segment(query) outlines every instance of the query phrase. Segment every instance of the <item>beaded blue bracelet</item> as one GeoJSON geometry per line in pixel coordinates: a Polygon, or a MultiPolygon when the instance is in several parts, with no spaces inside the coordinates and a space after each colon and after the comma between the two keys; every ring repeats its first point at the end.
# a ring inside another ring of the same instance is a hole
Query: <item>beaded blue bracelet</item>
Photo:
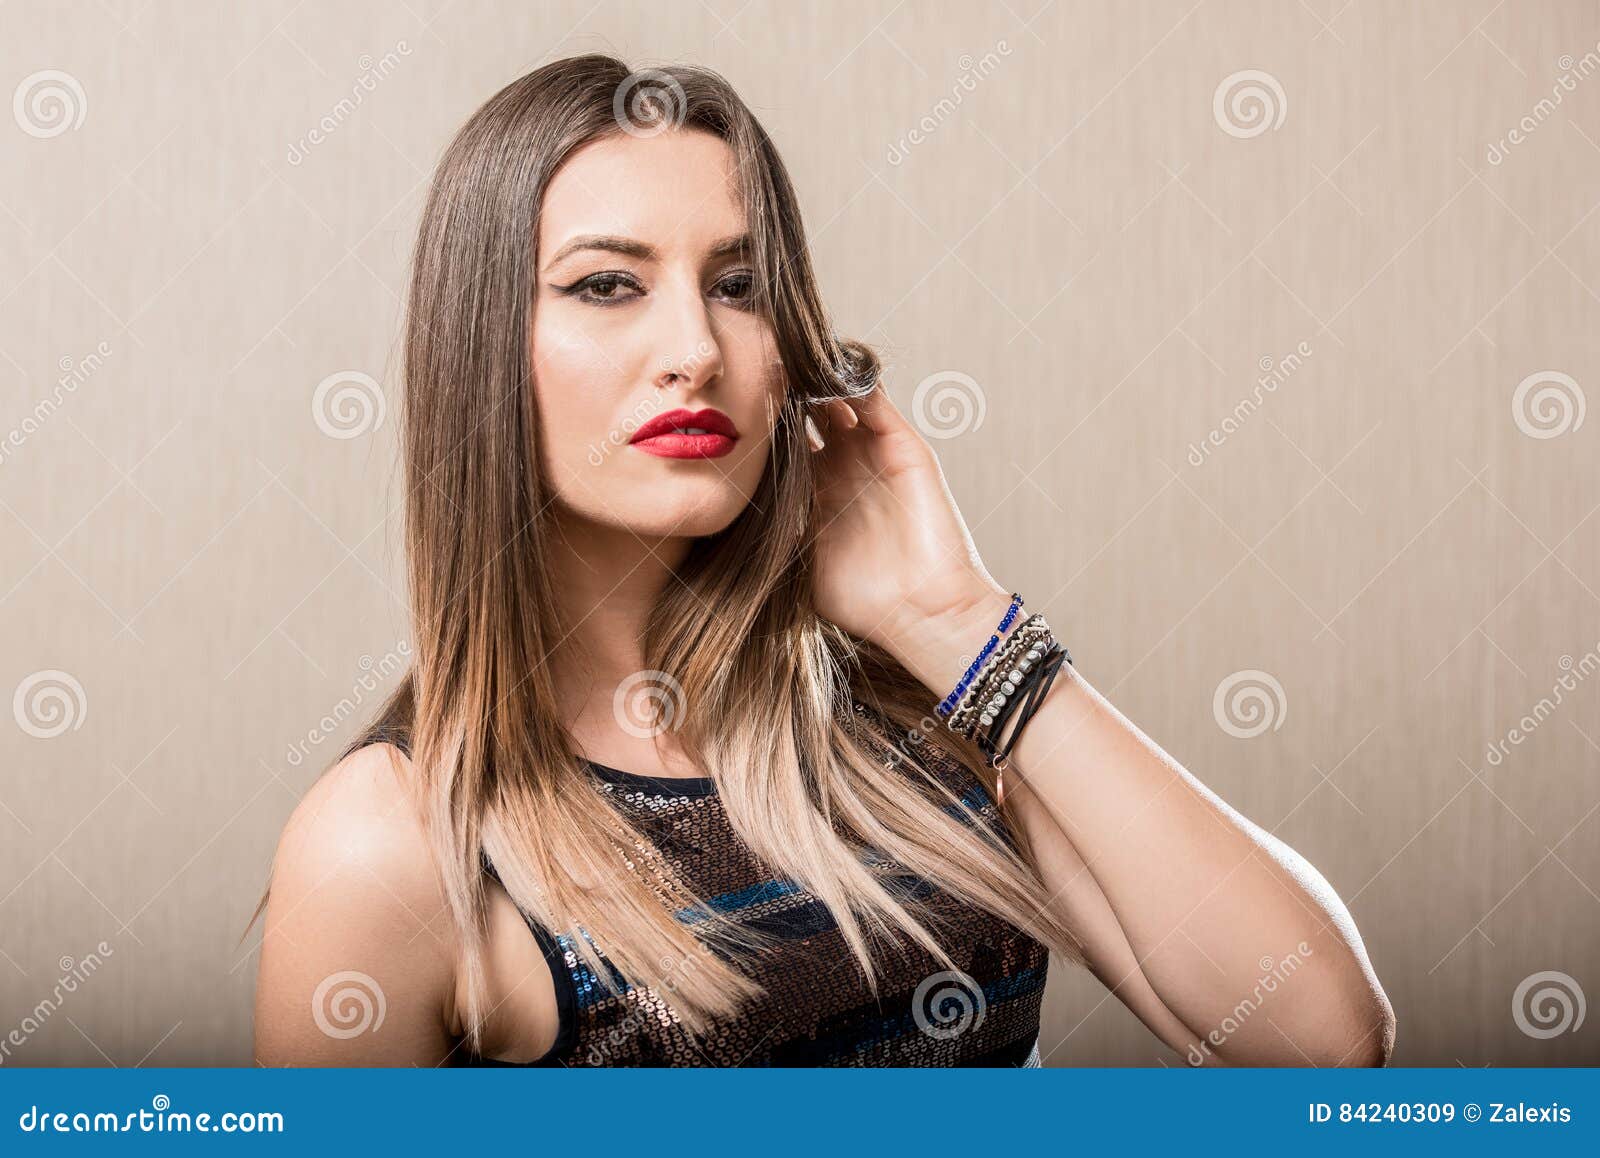
{"type": "Polygon", "coordinates": [[[941,719],[946,719],[960,702],[978,672],[999,644],[1000,638],[1013,623],[1023,602],[1022,595],[1013,592],[1010,606],[987,643],[968,669],[955,689],[938,704],[936,710],[941,719]]]}

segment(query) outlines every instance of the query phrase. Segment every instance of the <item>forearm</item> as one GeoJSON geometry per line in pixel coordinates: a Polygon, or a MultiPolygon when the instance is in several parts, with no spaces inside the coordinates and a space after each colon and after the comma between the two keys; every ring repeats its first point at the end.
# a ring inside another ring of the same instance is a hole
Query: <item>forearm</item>
{"type": "Polygon", "coordinates": [[[1218,1054],[1233,1060],[1291,1060],[1297,1053],[1318,1064],[1371,1055],[1378,1041],[1361,1042],[1380,1021],[1368,969],[1347,911],[1337,895],[1304,859],[1231,809],[1147,738],[1075,672],[1057,683],[1013,749],[1009,775],[1030,785],[1035,807],[1045,808],[1083,858],[1121,924],[1145,976],[1170,1010],[1202,1038],[1221,1025],[1231,1027],[1218,1054]],[[1271,992],[1284,991],[1287,999],[1263,1000],[1263,985],[1271,992]]]}
{"type": "MultiPolygon", "coordinates": [[[[1288,1037],[1308,1060],[1373,1060],[1382,1052],[1387,1008],[1345,907],[1324,880],[1301,857],[1228,807],[1116,710],[1071,667],[1066,665],[1010,753],[1007,783],[1026,782],[1031,790],[1018,807],[1044,809],[1087,865],[1133,949],[1144,975],[1169,1009],[1201,1038],[1223,1023],[1237,1026],[1217,1052],[1230,1060],[1279,1059],[1288,1037]],[[1260,1018],[1241,1019],[1241,1002],[1259,1002],[1263,985],[1287,990],[1293,999],[1271,1001],[1260,1018]]],[[[890,648],[914,675],[941,696],[950,689],[1005,611],[1009,596],[995,589],[975,592],[965,605],[899,629],[890,648]]]]}

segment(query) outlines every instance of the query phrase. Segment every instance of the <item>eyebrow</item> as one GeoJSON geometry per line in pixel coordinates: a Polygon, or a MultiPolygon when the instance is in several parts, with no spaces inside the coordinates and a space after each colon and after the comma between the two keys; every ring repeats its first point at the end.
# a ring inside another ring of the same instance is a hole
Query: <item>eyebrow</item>
{"type": "MultiPolygon", "coordinates": [[[[587,234],[574,237],[557,250],[546,267],[553,267],[574,253],[586,250],[612,252],[647,261],[656,260],[659,256],[654,247],[631,238],[613,235],[587,234]]],[[[741,234],[720,240],[709,249],[708,259],[715,260],[730,256],[744,256],[750,252],[751,244],[749,234],[741,234]]]]}

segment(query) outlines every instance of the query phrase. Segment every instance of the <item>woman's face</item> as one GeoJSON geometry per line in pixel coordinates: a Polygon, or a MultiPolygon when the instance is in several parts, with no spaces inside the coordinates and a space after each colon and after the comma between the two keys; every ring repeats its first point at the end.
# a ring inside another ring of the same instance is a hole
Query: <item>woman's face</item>
{"type": "Polygon", "coordinates": [[[643,537],[707,536],[728,526],[751,499],[764,467],[785,386],[769,324],[751,309],[755,274],[742,240],[747,225],[737,199],[734,156],[723,140],[699,130],[672,130],[650,138],[620,134],[590,143],[569,157],[548,186],[540,218],[531,344],[542,453],[562,512],[629,529],[643,537]],[[673,427],[710,428],[711,434],[672,434],[673,427]]]}

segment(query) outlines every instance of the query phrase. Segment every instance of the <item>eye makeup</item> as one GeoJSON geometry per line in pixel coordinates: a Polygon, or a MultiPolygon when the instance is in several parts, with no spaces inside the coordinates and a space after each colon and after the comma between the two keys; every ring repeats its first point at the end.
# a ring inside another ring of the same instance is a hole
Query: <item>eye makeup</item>
{"type": "MultiPolygon", "coordinates": [[[[646,292],[635,276],[621,270],[607,270],[592,274],[566,285],[552,285],[554,289],[563,295],[585,303],[606,308],[621,305],[644,296],[646,292]],[[619,287],[632,288],[638,292],[628,296],[615,296],[619,287]]],[[[732,290],[733,296],[723,295],[723,299],[736,308],[749,309],[752,301],[754,273],[748,269],[728,273],[715,284],[719,287],[737,287],[732,290]]]]}

